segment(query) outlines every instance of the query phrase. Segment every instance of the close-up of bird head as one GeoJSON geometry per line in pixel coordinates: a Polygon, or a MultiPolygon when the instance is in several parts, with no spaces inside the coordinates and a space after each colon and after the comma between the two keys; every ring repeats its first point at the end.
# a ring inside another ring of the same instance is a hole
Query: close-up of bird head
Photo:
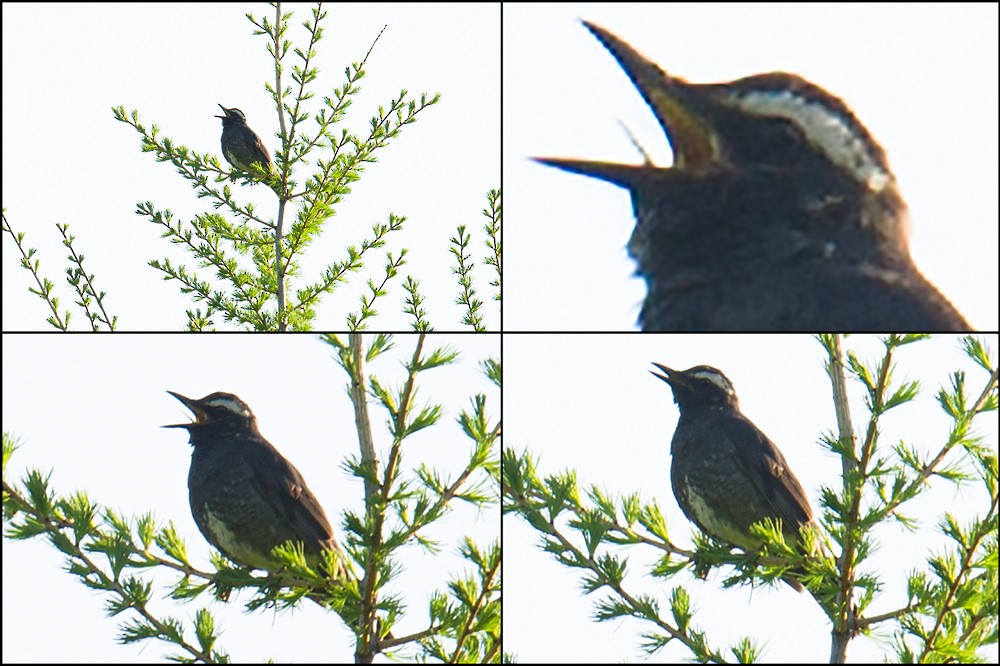
{"type": "Polygon", "coordinates": [[[684,371],[679,371],[657,363],[653,363],[662,374],[650,370],[651,374],[667,383],[672,389],[675,401],[683,414],[688,410],[694,410],[715,406],[726,406],[739,410],[738,400],[731,381],[720,371],[714,367],[703,365],[694,367],[684,371]]]}
{"type": "Polygon", "coordinates": [[[195,420],[189,423],[165,425],[166,428],[183,428],[192,433],[192,444],[196,444],[194,434],[196,430],[215,429],[213,430],[229,429],[238,430],[251,428],[256,431],[256,420],[249,407],[239,398],[233,394],[222,392],[216,392],[199,399],[193,399],[172,391],[166,391],[191,410],[195,420]]]}
{"type": "Polygon", "coordinates": [[[227,108],[220,104],[217,105],[223,110],[224,116],[214,116],[223,120],[223,127],[241,124],[246,125],[246,118],[244,113],[238,108],[227,108]]]}
{"type": "Polygon", "coordinates": [[[615,184],[631,192],[636,223],[627,248],[648,288],[639,321],[645,330],[794,330],[835,329],[970,330],[970,325],[918,270],[909,254],[907,210],[883,149],[841,99],[795,74],[776,72],[750,76],[726,83],[695,84],[668,73],[612,33],[592,23],[583,24],[615,58],[655,115],[673,150],[673,166],[659,167],[644,153],[643,165],[560,158],[536,158],[540,163],[615,184]]]}
{"type": "MultiPolygon", "coordinates": [[[[674,150],[673,173],[708,176],[721,173],[736,173],[744,169],[786,173],[799,169],[823,171],[843,177],[863,190],[879,193],[890,191],[896,185],[883,151],[843,101],[799,76],[782,72],[756,75],[721,84],[695,84],[669,74],[637,52],[630,45],[599,26],[584,22],[585,27],[610,51],[651,108],[674,150]]],[[[648,165],[636,167],[591,161],[545,159],[541,161],[628,187],[648,174],[648,165]]]]}

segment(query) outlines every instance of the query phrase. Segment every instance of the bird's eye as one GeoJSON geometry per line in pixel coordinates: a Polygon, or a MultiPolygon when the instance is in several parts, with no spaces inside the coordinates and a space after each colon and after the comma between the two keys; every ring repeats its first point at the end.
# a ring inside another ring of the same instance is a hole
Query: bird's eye
{"type": "Polygon", "coordinates": [[[769,141],[777,143],[795,144],[796,145],[800,144],[805,140],[805,136],[801,128],[794,122],[786,118],[776,117],[766,119],[762,122],[763,127],[762,131],[769,141]]]}

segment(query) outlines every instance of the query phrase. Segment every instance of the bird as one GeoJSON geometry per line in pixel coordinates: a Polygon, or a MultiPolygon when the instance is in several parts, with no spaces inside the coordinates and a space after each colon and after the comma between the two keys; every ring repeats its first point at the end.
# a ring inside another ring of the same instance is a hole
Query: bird
{"type": "Polygon", "coordinates": [[[658,168],[645,153],[641,166],[563,158],[535,158],[539,163],[612,183],[630,191],[636,223],[626,247],[648,289],[638,320],[645,331],[847,330],[970,331],[972,326],[920,272],[908,252],[908,212],[883,149],[842,100],[796,74],[777,72],[755,75],[725,83],[695,84],[669,74],[612,33],[587,21],[583,25],[609,50],[649,105],[673,148],[673,167],[658,168]]]}
{"type": "Polygon", "coordinates": [[[234,167],[257,177],[261,177],[271,174],[273,167],[271,157],[266,147],[257,134],[250,129],[246,121],[245,115],[239,108],[227,108],[220,104],[225,116],[216,116],[222,120],[223,130],[221,138],[221,145],[223,154],[227,161],[234,167]],[[260,165],[255,168],[254,163],[260,165]]]}
{"type": "MultiPolygon", "coordinates": [[[[741,412],[738,399],[732,383],[721,371],[711,366],[701,365],[681,371],[653,362],[659,372],[649,371],[671,387],[680,415],[671,443],[671,484],[674,495],[684,515],[702,531],[719,540],[751,552],[761,546],[761,540],[750,532],[750,526],[765,519],[780,520],[782,533],[788,543],[801,543],[800,529],[815,525],[813,513],[805,491],[776,445],[741,412]]],[[[798,592],[804,587],[792,574],[782,578],[798,592]]]]}
{"type": "Polygon", "coordinates": [[[346,554],[340,549],[324,510],[298,470],[259,432],[255,416],[246,403],[234,394],[216,391],[198,400],[172,391],[166,391],[192,411],[195,421],[188,423],[167,425],[162,427],[187,429],[193,449],[188,478],[189,501],[194,520],[205,539],[232,561],[252,568],[275,571],[282,567],[271,554],[274,548],[288,541],[301,543],[307,563],[313,567],[323,567],[322,550],[337,552],[335,570],[325,572],[336,579],[349,576],[346,554]]]}

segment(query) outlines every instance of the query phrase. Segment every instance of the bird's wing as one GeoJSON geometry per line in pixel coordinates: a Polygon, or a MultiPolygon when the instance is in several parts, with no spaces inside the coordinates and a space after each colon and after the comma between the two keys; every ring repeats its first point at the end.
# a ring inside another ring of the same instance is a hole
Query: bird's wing
{"type": "Polygon", "coordinates": [[[289,523],[304,540],[329,541],[333,539],[333,532],[328,520],[319,502],[306,485],[305,481],[296,468],[266,442],[261,445],[239,447],[241,454],[254,472],[252,476],[253,482],[261,487],[261,496],[267,499],[281,515],[285,516],[289,523]]]}
{"type": "Polygon", "coordinates": [[[724,420],[723,427],[730,442],[734,444],[733,448],[734,460],[745,476],[755,487],[760,498],[768,504],[774,515],[782,519],[784,529],[794,533],[796,526],[812,521],[812,510],[804,490],[781,453],[770,439],[744,417],[729,416],[724,420]]]}
{"type": "Polygon", "coordinates": [[[272,163],[272,159],[268,150],[262,141],[256,133],[252,133],[253,139],[256,146],[263,154],[267,159],[261,164],[266,170],[271,163],[272,163]]]}

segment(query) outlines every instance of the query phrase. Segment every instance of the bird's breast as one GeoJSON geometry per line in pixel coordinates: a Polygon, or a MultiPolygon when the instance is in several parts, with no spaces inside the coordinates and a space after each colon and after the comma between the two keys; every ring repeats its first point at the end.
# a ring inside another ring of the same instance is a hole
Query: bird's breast
{"type": "Polygon", "coordinates": [[[711,497],[701,493],[695,488],[695,483],[683,482],[681,494],[684,498],[684,502],[680,502],[682,509],[688,517],[705,531],[716,538],[741,547],[745,549],[750,549],[756,546],[747,536],[744,529],[725,518],[724,513],[720,511],[716,501],[711,497]]]}

